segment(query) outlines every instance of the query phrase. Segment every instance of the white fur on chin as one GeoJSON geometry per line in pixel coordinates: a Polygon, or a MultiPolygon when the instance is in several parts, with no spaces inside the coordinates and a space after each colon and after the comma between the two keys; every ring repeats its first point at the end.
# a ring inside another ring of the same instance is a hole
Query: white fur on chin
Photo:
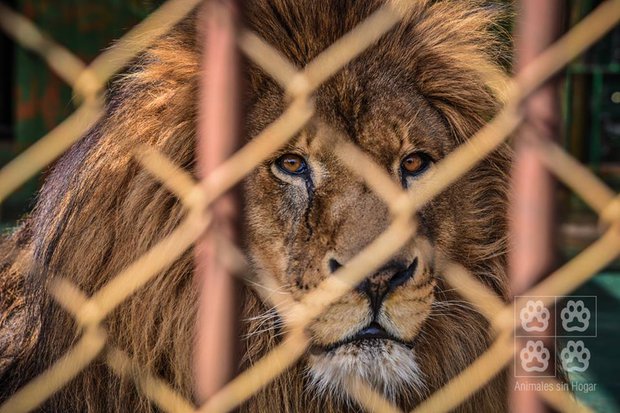
{"type": "Polygon", "coordinates": [[[403,396],[415,399],[421,399],[427,389],[413,350],[401,344],[387,340],[370,340],[358,343],[347,344],[325,353],[309,356],[309,371],[310,383],[319,396],[329,396],[335,400],[347,403],[350,401],[346,389],[352,379],[359,379],[369,384],[391,401],[403,396]]]}

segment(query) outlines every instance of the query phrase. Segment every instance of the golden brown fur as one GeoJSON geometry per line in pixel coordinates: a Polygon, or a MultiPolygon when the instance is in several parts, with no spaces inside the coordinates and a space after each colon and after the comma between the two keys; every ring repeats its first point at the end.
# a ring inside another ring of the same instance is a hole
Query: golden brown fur
{"type": "MultiPolygon", "coordinates": [[[[383,203],[329,153],[330,139],[350,139],[412,191],[426,180],[400,180],[398,162],[408,151],[424,149],[438,161],[484,124],[498,109],[498,100],[477,68],[498,67],[504,50],[497,38],[498,9],[481,1],[416,1],[405,22],[322,86],[316,94],[317,116],[297,138],[249,176],[244,185],[247,209],[247,249],[257,272],[274,276],[297,298],[330,274],[329,259],[345,262],[386,228],[389,216],[383,203]],[[280,154],[301,153],[312,162],[312,189],[276,170],[272,163],[280,154]]],[[[153,46],[113,85],[106,117],[57,163],[40,194],[35,210],[3,244],[0,312],[0,401],[59,357],[77,339],[73,320],[46,295],[46,287],[54,277],[67,277],[90,295],[174,228],[184,213],[179,201],[131,159],[131,152],[139,143],[153,146],[184,168],[194,171],[194,142],[199,52],[195,43],[194,20],[191,16],[153,46]]],[[[486,348],[489,339],[487,322],[446,285],[430,260],[421,255],[419,241],[412,240],[393,258],[397,264],[419,260],[415,276],[387,296],[378,316],[394,336],[412,345],[419,388],[383,387],[379,376],[370,380],[403,408],[410,408],[461,370],[486,348]]],[[[507,151],[504,147],[425,207],[419,215],[421,235],[444,255],[461,263],[501,295],[507,294],[504,263],[507,151]]],[[[185,397],[192,398],[191,362],[196,294],[192,279],[192,255],[190,251],[127,301],[105,321],[110,340],[167,381],[185,397]]],[[[258,0],[247,2],[247,25],[301,67],[375,10],[380,0],[258,0]]],[[[310,354],[244,405],[244,411],[328,412],[356,410],[355,405],[333,389],[322,388],[311,378],[325,366],[337,375],[343,359],[310,354]]],[[[45,405],[46,411],[150,411],[155,409],[127,379],[119,379],[101,363],[95,363],[45,405]]],[[[350,336],[373,318],[366,296],[354,290],[311,325],[315,347],[322,348],[350,336]]],[[[246,136],[254,136],[280,114],[285,106],[280,88],[254,65],[247,64],[246,136]]],[[[244,369],[264,354],[279,341],[277,313],[265,307],[251,290],[247,291],[244,312],[244,369]]],[[[500,376],[461,407],[463,411],[500,411],[504,405],[504,378],[500,376]]],[[[389,342],[376,347],[341,347],[354,359],[370,364],[375,351],[383,357],[407,357],[406,347],[389,342]]],[[[389,275],[384,271],[370,277],[379,282],[389,275]]]]}

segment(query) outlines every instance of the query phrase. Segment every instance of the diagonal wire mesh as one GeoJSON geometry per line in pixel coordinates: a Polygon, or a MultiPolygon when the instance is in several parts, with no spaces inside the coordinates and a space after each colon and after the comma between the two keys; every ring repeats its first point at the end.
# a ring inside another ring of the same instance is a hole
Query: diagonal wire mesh
{"type": "MultiPolygon", "coordinates": [[[[201,406],[196,406],[178,394],[168,385],[137,364],[124,352],[108,343],[102,322],[107,315],[174,261],[206,231],[210,223],[209,206],[304,127],[313,115],[312,92],[397,24],[407,10],[407,1],[388,2],[300,70],[252,32],[243,32],[238,40],[241,50],[285,88],[290,104],[280,117],[202,181],[198,181],[152,148],[140,146],[135,153],[135,159],[180,200],[188,213],[176,229],[89,298],[69,281],[61,280],[51,285],[50,292],[56,301],[74,317],[81,332],[81,339],[48,369],[18,391],[0,407],[1,413],[28,411],[37,407],[84,369],[103,351],[105,364],[116,374],[133,378],[138,389],[163,411],[225,412],[237,407],[302,356],[310,342],[303,328],[332,303],[384,263],[408,240],[416,234],[415,212],[469,170],[506,140],[524,121],[518,109],[521,103],[548,79],[601,37],[620,20],[620,0],[607,0],[508,83],[505,106],[487,125],[438,164],[431,182],[413,196],[396,185],[386,173],[358,148],[343,141],[336,144],[334,151],[344,165],[359,176],[387,204],[392,215],[392,225],[344,266],[297,302],[288,294],[263,294],[263,298],[283,309],[282,317],[288,327],[287,337],[264,357],[234,379],[201,406]]],[[[102,90],[108,79],[141,51],[183,18],[198,4],[199,0],[169,0],[88,67],[68,51],[44,35],[24,17],[0,4],[0,27],[17,42],[39,54],[74,90],[83,103],[75,113],[0,171],[0,202],[25,181],[60,155],[103,115],[102,90]]],[[[586,202],[608,228],[603,236],[580,254],[523,295],[536,296],[562,295],[572,291],[620,254],[620,197],[557,145],[542,141],[532,143],[545,166],[586,202]]],[[[415,412],[448,411],[456,407],[500,372],[515,355],[511,339],[515,329],[512,304],[506,304],[458,264],[442,261],[446,281],[487,317],[493,329],[495,340],[484,354],[416,408],[415,412]]],[[[348,389],[350,396],[369,411],[400,412],[366,383],[352,380],[348,389]]],[[[550,405],[561,411],[587,411],[565,391],[540,392],[550,405]]],[[[249,267],[242,253],[233,244],[228,244],[222,261],[236,273],[245,275],[249,267]]],[[[251,280],[266,284],[266,291],[281,291],[274,279],[251,280]]],[[[498,75],[481,68],[496,87],[498,75]]]]}

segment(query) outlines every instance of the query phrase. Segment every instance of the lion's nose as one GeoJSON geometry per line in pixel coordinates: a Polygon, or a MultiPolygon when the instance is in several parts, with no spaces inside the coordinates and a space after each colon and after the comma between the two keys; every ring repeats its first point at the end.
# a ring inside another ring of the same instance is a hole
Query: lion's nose
{"type": "Polygon", "coordinates": [[[372,308],[375,313],[379,311],[383,301],[393,290],[402,285],[414,276],[418,262],[416,257],[408,266],[397,262],[389,263],[374,274],[366,279],[357,286],[356,290],[368,297],[372,308]]]}
{"type": "MultiPolygon", "coordinates": [[[[388,263],[373,275],[367,278],[355,287],[357,291],[367,296],[371,302],[371,306],[376,313],[379,310],[383,301],[387,295],[399,286],[405,283],[414,276],[417,268],[418,260],[416,257],[408,266],[400,262],[393,261],[388,263]]],[[[332,258],[328,263],[331,273],[336,272],[343,264],[332,258]]]]}

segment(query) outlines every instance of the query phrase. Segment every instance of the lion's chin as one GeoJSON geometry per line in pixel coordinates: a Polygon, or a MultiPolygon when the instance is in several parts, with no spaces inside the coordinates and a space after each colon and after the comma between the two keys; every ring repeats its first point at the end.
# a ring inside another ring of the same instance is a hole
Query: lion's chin
{"type": "Polygon", "coordinates": [[[345,390],[350,387],[352,380],[359,379],[370,385],[389,399],[393,401],[405,399],[412,400],[420,400],[426,392],[426,388],[424,378],[416,361],[414,350],[406,345],[391,340],[381,339],[371,339],[344,344],[328,351],[310,354],[308,361],[310,382],[313,389],[321,395],[345,402],[350,398],[345,390]]]}

